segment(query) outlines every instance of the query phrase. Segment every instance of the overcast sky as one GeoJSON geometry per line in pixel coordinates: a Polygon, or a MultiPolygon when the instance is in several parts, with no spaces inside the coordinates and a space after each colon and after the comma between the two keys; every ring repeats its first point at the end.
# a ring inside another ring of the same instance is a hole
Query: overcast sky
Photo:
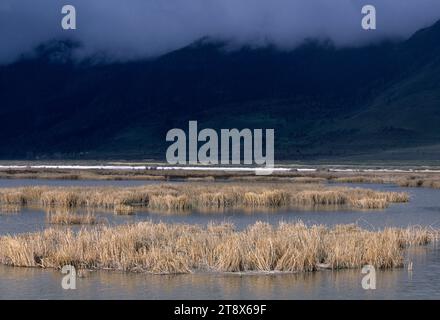
{"type": "Polygon", "coordinates": [[[102,53],[113,59],[124,60],[143,58],[162,54],[189,44],[204,36],[226,41],[236,46],[245,45],[261,46],[269,43],[277,46],[281,49],[291,49],[307,38],[330,39],[338,46],[359,45],[385,38],[407,37],[420,28],[428,26],[440,18],[440,0],[0,0],[0,63],[11,63],[21,54],[30,52],[35,46],[43,42],[59,38],[72,38],[82,43],[82,47],[78,53],[79,57],[97,53],[102,53]],[[377,30],[366,32],[361,27],[361,7],[367,4],[374,4],[377,9],[377,30]],[[73,4],[77,10],[77,30],[64,31],[61,27],[61,7],[66,4],[73,4]]]}

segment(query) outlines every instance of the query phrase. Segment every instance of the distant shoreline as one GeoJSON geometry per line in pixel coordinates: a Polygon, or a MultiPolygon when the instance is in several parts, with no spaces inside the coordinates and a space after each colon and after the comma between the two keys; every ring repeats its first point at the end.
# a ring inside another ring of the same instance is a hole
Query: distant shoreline
{"type": "MultiPolygon", "coordinates": [[[[201,171],[249,172],[253,172],[260,169],[259,167],[241,166],[183,166],[159,165],[109,165],[76,165],[54,164],[22,165],[0,165],[0,170],[19,169],[29,169],[80,170],[112,170],[119,171],[148,170],[146,171],[155,170],[164,171],[168,170],[201,171]]],[[[312,166],[308,167],[298,166],[281,166],[271,169],[275,172],[316,172],[320,171],[337,172],[343,172],[388,173],[440,173],[440,167],[430,168],[423,166],[411,168],[397,168],[383,167],[381,168],[376,166],[360,168],[354,168],[349,166],[343,167],[328,165],[330,166],[312,166]]]]}

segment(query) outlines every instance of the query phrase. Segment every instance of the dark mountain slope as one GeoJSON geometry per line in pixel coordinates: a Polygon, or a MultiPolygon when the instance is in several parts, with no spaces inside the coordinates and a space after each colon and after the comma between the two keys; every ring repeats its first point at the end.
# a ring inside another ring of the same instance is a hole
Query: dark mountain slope
{"type": "Polygon", "coordinates": [[[187,128],[187,120],[198,120],[201,126],[217,128],[276,128],[276,157],[281,158],[317,158],[369,153],[396,148],[420,146],[438,143],[440,136],[440,53],[440,23],[421,31],[407,41],[400,43],[386,43],[362,48],[336,49],[329,44],[307,43],[292,52],[280,52],[273,48],[255,49],[246,48],[230,52],[226,51],[221,44],[203,41],[153,60],[125,63],[101,64],[89,62],[75,63],[70,56],[76,45],[68,42],[55,42],[40,46],[34,58],[21,60],[11,65],[0,67],[0,158],[45,157],[135,158],[146,157],[163,158],[166,147],[165,133],[173,127],[187,128]]]}
{"type": "Polygon", "coordinates": [[[433,27],[420,31],[409,40],[398,47],[396,55],[400,61],[405,61],[407,67],[402,69],[399,77],[386,84],[381,92],[374,96],[372,101],[364,104],[362,108],[350,116],[338,122],[333,128],[339,128],[339,130],[350,130],[354,133],[349,141],[341,141],[345,143],[353,144],[353,148],[368,150],[386,150],[394,148],[434,145],[440,141],[440,132],[439,128],[440,118],[440,22],[433,27]]]}

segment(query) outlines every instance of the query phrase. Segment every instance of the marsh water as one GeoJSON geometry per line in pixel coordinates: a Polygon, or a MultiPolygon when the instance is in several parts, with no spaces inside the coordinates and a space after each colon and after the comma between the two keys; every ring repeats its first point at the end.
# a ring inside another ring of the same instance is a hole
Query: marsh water
{"type": "MultiPolygon", "coordinates": [[[[413,271],[404,268],[377,272],[376,290],[363,290],[361,284],[363,275],[360,270],[320,271],[311,273],[291,274],[211,274],[163,275],[133,274],[107,271],[89,272],[83,277],[77,278],[77,290],[63,290],[61,286],[62,274],[58,271],[0,266],[0,299],[384,299],[440,299],[440,247],[436,244],[407,250],[405,260],[413,262],[413,271]]],[[[289,222],[303,221],[308,224],[320,224],[331,225],[343,223],[356,223],[366,229],[378,229],[389,226],[406,227],[412,225],[430,226],[440,228],[440,190],[420,188],[402,188],[392,185],[358,184],[350,184],[347,186],[393,191],[404,191],[410,193],[411,199],[409,203],[395,204],[384,210],[373,210],[363,211],[340,208],[336,210],[325,210],[318,208],[312,211],[301,208],[277,211],[267,211],[251,212],[238,210],[218,213],[200,212],[191,212],[186,214],[160,213],[141,211],[131,216],[116,216],[108,212],[96,212],[99,218],[111,225],[149,220],[157,222],[186,223],[205,225],[210,222],[231,222],[240,230],[259,220],[277,225],[280,221],[289,222]]],[[[19,213],[0,215],[0,235],[39,231],[48,227],[45,210],[26,208],[19,213]]],[[[29,185],[96,186],[108,185],[129,186],[149,184],[158,182],[132,181],[32,180],[0,180],[0,187],[13,187],[29,185]]]]}

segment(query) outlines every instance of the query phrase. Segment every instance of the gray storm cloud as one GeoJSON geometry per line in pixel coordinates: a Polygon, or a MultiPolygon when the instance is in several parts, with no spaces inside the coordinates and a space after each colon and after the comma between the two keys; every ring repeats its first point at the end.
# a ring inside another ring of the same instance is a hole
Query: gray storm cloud
{"type": "Polygon", "coordinates": [[[21,55],[29,52],[38,45],[49,40],[70,38],[82,43],[77,54],[82,57],[99,53],[118,60],[125,60],[156,56],[189,44],[203,37],[226,41],[235,46],[247,45],[256,46],[271,44],[283,49],[291,49],[306,39],[328,39],[338,46],[360,45],[386,38],[397,38],[408,37],[414,32],[433,23],[440,18],[440,0],[131,0],[127,1],[116,0],[0,0],[0,63],[10,63],[21,55]],[[375,5],[377,10],[377,31],[366,31],[361,28],[361,7],[368,4],[375,5]],[[61,25],[61,7],[67,4],[75,5],[77,12],[77,30],[62,30],[61,25]]]}

